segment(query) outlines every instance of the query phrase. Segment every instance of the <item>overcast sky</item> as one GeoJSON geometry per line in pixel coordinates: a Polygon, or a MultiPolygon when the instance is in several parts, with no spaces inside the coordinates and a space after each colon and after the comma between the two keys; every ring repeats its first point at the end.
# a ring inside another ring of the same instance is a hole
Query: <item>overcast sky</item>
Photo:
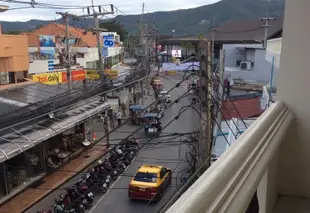
{"type": "MultiPolygon", "coordinates": [[[[104,1],[94,0],[95,5],[112,3],[125,14],[136,14],[141,13],[142,7],[142,2],[146,3],[145,4],[145,11],[148,12],[161,11],[165,11],[191,8],[214,3],[220,0],[143,0],[124,0],[104,1]]],[[[53,9],[49,9],[30,8],[26,9],[19,9],[7,11],[3,13],[0,13],[0,21],[27,21],[31,19],[48,20],[53,20],[61,17],[55,14],[56,11],[67,11],[71,13],[78,14],[83,14],[82,9],[67,10],[53,9]]],[[[35,0],[36,2],[41,3],[78,6],[87,5],[91,5],[91,0],[35,0]]],[[[0,1],[0,5],[6,5],[12,8],[28,7],[30,5],[24,4],[13,4],[0,1]]],[[[22,0],[21,1],[29,2],[32,0],[22,0]]]]}

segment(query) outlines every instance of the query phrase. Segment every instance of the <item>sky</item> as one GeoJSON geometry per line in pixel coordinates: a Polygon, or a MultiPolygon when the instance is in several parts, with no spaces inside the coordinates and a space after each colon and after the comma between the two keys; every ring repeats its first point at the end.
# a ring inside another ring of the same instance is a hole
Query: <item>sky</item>
{"type": "MultiPolygon", "coordinates": [[[[142,3],[145,2],[145,12],[164,11],[169,11],[173,10],[182,9],[192,8],[214,3],[220,0],[143,0],[122,0],[104,1],[94,0],[94,5],[108,4],[112,4],[121,11],[115,14],[137,14],[141,13],[142,9],[142,3]]],[[[32,19],[47,20],[55,20],[61,17],[55,13],[57,12],[63,12],[67,11],[72,14],[83,15],[83,9],[68,9],[64,10],[58,9],[51,9],[29,8],[31,6],[28,4],[15,4],[4,2],[7,0],[0,0],[0,5],[5,5],[11,8],[19,8],[21,9],[14,9],[1,13],[0,14],[0,21],[20,21],[24,22],[32,19]],[[28,7],[23,9],[20,7],[28,7]]],[[[63,5],[82,6],[91,6],[91,0],[34,0],[38,3],[55,4],[63,5]]],[[[29,2],[32,0],[21,0],[20,1],[29,2]]],[[[107,18],[113,17],[111,14],[107,18]]],[[[85,9],[84,14],[87,13],[85,9]]]]}

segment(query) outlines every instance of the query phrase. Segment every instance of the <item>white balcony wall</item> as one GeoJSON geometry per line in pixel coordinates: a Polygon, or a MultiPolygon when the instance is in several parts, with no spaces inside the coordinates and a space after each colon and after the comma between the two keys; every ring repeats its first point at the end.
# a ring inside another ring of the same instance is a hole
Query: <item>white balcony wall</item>
{"type": "Polygon", "coordinates": [[[258,197],[260,205],[260,213],[270,213],[274,206],[277,200],[278,193],[276,181],[277,181],[277,155],[286,133],[291,126],[293,119],[293,113],[283,102],[277,102],[267,109],[264,114],[257,119],[228,149],[217,161],[213,163],[211,167],[174,203],[166,213],[212,213],[216,212],[227,213],[241,213],[245,212],[255,191],[258,190],[258,197]]]}
{"type": "Polygon", "coordinates": [[[281,53],[282,47],[282,38],[278,38],[274,39],[271,39],[267,41],[266,55],[265,59],[271,63],[274,63],[274,66],[278,69],[280,64],[281,53]],[[273,61],[274,59],[274,62],[273,61]]]}
{"type": "Polygon", "coordinates": [[[108,48],[108,57],[115,56],[121,54],[123,51],[123,47],[110,47],[112,48],[108,48]]]}
{"type": "MultiPolygon", "coordinates": [[[[48,71],[48,60],[34,60],[33,62],[28,65],[30,65],[28,73],[30,74],[34,74],[50,72],[52,71],[48,71]]],[[[86,66],[86,63],[84,58],[77,58],[77,63],[84,67],[86,66]]],[[[54,61],[55,64],[59,63],[59,61],[60,60],[56,59],[54,61]]]]}

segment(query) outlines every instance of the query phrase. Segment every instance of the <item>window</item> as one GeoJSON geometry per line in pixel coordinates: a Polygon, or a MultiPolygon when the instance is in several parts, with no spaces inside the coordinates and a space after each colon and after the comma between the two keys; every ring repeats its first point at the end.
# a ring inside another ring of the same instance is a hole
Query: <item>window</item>
{"type": "Polygon", "coordinates": [[[144,182],[152,183],[156,183],[157,181],[157,175],[158,174],[154,173],[138,172],[134,178],[135,181],[144,182]]]}
{"type": "Polygon", "coordinates": [[[167,174],[168,170],[166,168],[162,168],[160,174],[160,178],[162,178],[167,174]]]}

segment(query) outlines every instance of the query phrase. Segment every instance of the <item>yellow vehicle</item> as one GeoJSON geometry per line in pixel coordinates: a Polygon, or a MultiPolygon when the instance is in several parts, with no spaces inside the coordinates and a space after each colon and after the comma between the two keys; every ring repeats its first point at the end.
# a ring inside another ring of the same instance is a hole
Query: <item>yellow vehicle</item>
{"type": "Polygon", "coordinates": [[[163,196],[165,191],[171,183],[172,175],[171,169],[162,166],[154,165],[144,165],[139,168],[137,172],[129,184],[128,195],[130,199],[148,200],[158,202],[163,196]]]}

